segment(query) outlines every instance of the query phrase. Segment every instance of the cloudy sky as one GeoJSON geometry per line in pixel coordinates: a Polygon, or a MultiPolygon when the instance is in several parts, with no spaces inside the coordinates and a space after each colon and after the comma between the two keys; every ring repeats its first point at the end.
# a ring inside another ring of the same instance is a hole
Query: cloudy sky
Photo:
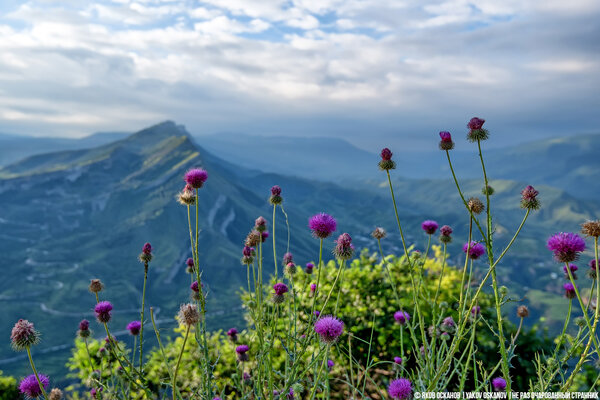
{"type": "Polygon", "coordinates": [[[193,133],[238,132],[266,135],[341,136],[372,150],[385,143],[425,146],[439,130],[446,129],[464,136],[466,121],[473,116],[484,117],[498,144],[551,136],[600,131],[600,3],[596,0],[421,0],[405,1],[383,0],[109,0],[90,2],[79,0],[0,1],[0,132],[51,136],[80,136],[101,130],[132,131],[169,118],[183,124],[193,133]]]}

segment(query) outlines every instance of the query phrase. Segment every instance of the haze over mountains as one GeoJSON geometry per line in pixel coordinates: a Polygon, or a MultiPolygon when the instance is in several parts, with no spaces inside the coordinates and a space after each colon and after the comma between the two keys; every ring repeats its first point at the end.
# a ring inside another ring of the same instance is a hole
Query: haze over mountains
{"type": "MultiPolygon", "coordinates": [[[[189,238],[186,209],[174,200],[183,185],[182,175],[189,167],[200,166],[207,169],[210,177],[201,192],[201,261],[209,293],[210,326],[216,329],[241,325],[237,292],[246,282],[246,272],[239,262],[243,239],[260,214],[271,220],[272,207],[267,203],[269,188],[276,183],[283,188],[284,204],[291,226],[291,250],[301,265],[318,257],[318,242],[311,238],[307,226],[307,217],[323,210],[338,218],[338,233],[350,232],[358,249],[374,245],[368,234],[377,224],[385,227],[391,236],[384,241],[385,251],[400,252],[385,175],[377,169],[378,156],[360,150],[340,140],[242,138],[238,136],[192,137],[183,127],[167,121],[131,135],[95,136],[103,144],[84,149],[38,154],[0,168],[0,266],[6,277],[0,282],[0,301],[5,311],[0,316],[0,331],[8,331],[19,317],[33,320],[45,336],[39,352],[48,351],[39,363],[48,367],[62,366],[69,352],[57,346],[69,346],[80,318],[92,318],[93,299],[86,289],[90,278],[100,277],[107,286],[102,298],[115,302],[115,331],[138,315],[143,272],[136,258],[144,241],[152,242],[156,254],[150,268],[148,304],[157,308],[160,321],[173,327],[175,309],[188,298],[189,277],[185,274],[184,261],[189,255],[189,238]]],[[[594,137],[569,138],[567,144],[553,140],[530,150],[519,148],[490,151],[490,176],[504,179],[492,181],[497,243],[500,247],[508,241],[524,214],[518,207],[521,188],[530,183],[540,190],[543,209],[531,216],[510,258],[503,262],[500,280],[519,296],[528,295],[533,312],[551,317],[559,308],[549,311],[547,305],[560,298],[560,283],[552,273],[561,270],[543,250],[546,237],[557,230],[577,230],[579,222],[600,216],[598,202],[585,199],[597,195],[598,185],[593,183],[599,160],[586,154],[597,153],[594,137]],[[556,293],[555,298],[543,294],[556,293]]],[[[409,159],[410,153],[397,152],[398,168],[393,174],[400,214],[410,241],[423,251],[426,238],[419,228],[421,220],[431,218],[454,227],[456,239],[450,248],[451,261],[459,261],[468,222],[451,178],[426,179],[418,175],[429,169],[443,172],[444,154],[437,149],[426,157],[409,159]]],[[[4,341],[0,346],[0,369],[15,373],[24,365],[4,341]]],[[[287,238],[283,213],[277,212],[278,257],[285,253],[287,238]]],[[[475,152],[456,162],[474,178],[480,171],[475,152]]],[[[481,180],[460,180],[469,196],[481,193],[481,180]]],[[[272,271],[271,241],[266,242],[266,270],[272,271]]],[[[332,243],[326,243],[326,255],[331,251],[332,243]]],[[[0,147],[0,160],[7,147],[0,147]]]]}

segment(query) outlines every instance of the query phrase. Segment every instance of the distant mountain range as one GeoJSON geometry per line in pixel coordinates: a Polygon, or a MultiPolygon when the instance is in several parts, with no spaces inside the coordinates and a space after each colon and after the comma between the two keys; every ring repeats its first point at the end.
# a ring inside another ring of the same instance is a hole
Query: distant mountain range
{"type": "MultiPolygon", "coordinates": [[[[0,169],[0,267],[5,274],[0,284],[0,331],[7,332],[18,318],[29,318],[44,332],[44,341],[37,352],[47,352],[40,360],[41,367],[56,368],[64,364],[68,347],[81,317],[92,318],[93,297],[86,290],[90,278],[99,277],[107,284],[102,298],[115,302],[115,330],[137,317],[143,274],[136,257],[145,241],[153,243],[156,255],[150,267],[148,305],[157,307],[161,322],[174,325],[173,314],[180,303],[187,300],[189,281],[183,261],[190,255],[186,208],[176,203],[175,196],[183,186],[182,174],[190,167],[199,166],[207,169],[210,178],[201,192],[201,257],[205,281],[209,289],[209,325],[216,329],[241,324],[237,291],[246,284],[246,272],[239,262],[243,240],[257,216],[264,215],[270,222],[272,209],[267,200],[271,185],[283,186],[284,205],[291,225],[291,249],[300,265],[318,258],[318,243],[307,230],[307,217],[323,210],[338,218],[339,233],[350,232],[357,248],[374,248],[369,232],[379,224],[391,233],[384,241],[385,251],[401,253],[385,175],[377,169],[378,156],[356,149],[343,141],[324,139],[303,140],[254,138],[243,140],[233,135],[229,147],[223,137],[192,137],[183,127],[168,121],[130,135],[116,134],[117,141],[104,141],[109,136],[95,135],[103,144],[89,148],[34,155],[0,169]],[[323,177],[335,178],[338,184],[326,181],[323,177]]],[[[523,169],[515,180],[493,180],[496,242],[500,247],[508,241],[524,213],[519,209],[519,190],[529,182],[540,189],[543,209],[532,216],[511,256],[500,265],[500,280],[520,297],[527,294],[533,313],[551,318],[561,307],[546,307],[560,296],[559,269],[544,249],[545,238],[556,230],[575,230],[583,220],[600,216],[598,203],[576,197],[578,192],[565,190],[557,185],[569,183],[562,175],[553,177],[557,186],[533,178],[550,174],[533,167],[523,169]]],[[[454,227],[456,239],[450,248],[451,260],[458,263],[468,223],[451,179],[407,179],[402,153],[398,151],[399,167],[393,174],[400,214],[409,240],[423,251],[426,238],[420,229],[420,222],[429,217],[454,227]]],[[[12,352],[6,342],[0,342],[0,368],[12,374],[26,367],[26,360],[12,352]]],[[[278,257],[285,253],[287,237],[283,213],[277,212],[278,257]]],[[[482,184],[479,179],[460,180],[469,196],[479,194],[482,184]]],[[[549,147],[542,147],[539,153],[516,153],[545,165],[549,147]]],[[[571,160],[572,171],[594,166],[597,161],[586,158],[571,160]]],[[[270,240],[266,245],[266,270],[273,271],[270,240]]],[[[424,158],[413,165],[414,170],[437,163],[424,158]]],[[[502,177],[493,164],[489,170],[492,178],[502,177]]],[[[512,168],[527,161],[518,159],[503,167],[512,168]]],[[[443,154],[438,150],[430,156],[443,161],[443,154]]],[[[333,242],[326,242],[326,254],[330,254],[333,242]]]]}

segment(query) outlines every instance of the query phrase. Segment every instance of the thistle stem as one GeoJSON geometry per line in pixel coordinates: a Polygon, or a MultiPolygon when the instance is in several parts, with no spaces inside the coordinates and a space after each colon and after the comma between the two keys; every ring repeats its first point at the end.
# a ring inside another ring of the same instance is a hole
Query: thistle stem
{"type": "Polygon", "coordinates": [[[274,262],[275,274],[275,278],[277,281],[278,273],[278,262],[276,254],[276,241],[275,239],[276,235],[275,228],[276,208],[276,204],[273,205],[272,227],[272,232],[273,252],[274,262]]]}
{"type": "Polygon", "coordinates": [[[30,349],[30,346],[27,346],[26,349],[31,367],[33,371],[39,386],[45,399],[48,399],[48,396],[44,387],[40,379],[37,371],[34,364],[30,349]]]}
{"type": "Polygon", "coordinates": [[[174,370],[172,383],[173,389],[172,391],[173,399],[174,400],[176,399],[177,385],[177,378],[179,366],[184,352],[185,347],[188,337],[190,329],[190,325],[187,325],[186,332],[180,353],[174,370]]]}
{"type": "Polygon", "coordinates": [[[140,344],[139,364],[140,372],[143,376],[143,343],[144,323],[145,303],[146,287],[148,271],[148,263],[147,260],[144,264],[144,280],[143,287],[142,302],[141,317],[140,340],[140,344]]]}

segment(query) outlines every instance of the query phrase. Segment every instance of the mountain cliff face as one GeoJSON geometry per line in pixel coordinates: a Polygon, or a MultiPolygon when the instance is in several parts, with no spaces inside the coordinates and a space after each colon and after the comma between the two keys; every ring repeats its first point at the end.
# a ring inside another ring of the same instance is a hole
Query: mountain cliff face
{"type": "MultiPolygon", "coordinates": [[[[63,366],[79,319],[93,319],[94,299],[87,289],[90,278],[101,278],[107,286],[101,297],[115,304],[114,330],[122,332],[127,322],[138,318],[144,269],[136,258],[145,242],[153,243],[155,257],[150,266],[147,305],[155,307],[160,321],[168,327],[174,326],[173,316],[179,304],[188,300],[190,279],[185,272],[185,261],[189,255],[189,237],[186,208],[175,201],[175,196],[184,186],[183,175],[190,167],[204,167],[210,176],[200,195],[200,254],[204,281],[208,288],[209,326],[215,329],[241,325],[237,293],[240,287],[246,286],[246,272],[239,262],[243,240],[259,214],[267,217],[271,231],[272,208],[267,201],[270,186],[282,185],[285,207],[291,227],[291,249],[299,265],[318,259],[318,241],[310,237],[307,227],[307,217],[324,210],[338,218],[338,234],[349,231],[357,248],[374,246],[368,234],[376,225],[384,226],[390,234],[384,242],[384,251],[401,253],[385,176],[378,170],[374,159],[369,184],[350,181],[344,186],[259,171],[235,165],[235,158],[225,151],[221,154],[227,161],[208,152],[181,127],[172,122],[164,122],[114,142],[90,149],[67,151],[34,156],[0,169],[0,267],[4,277],[0,281],[0,331],[7,333],[17,319],[26,318],[34,322],[44,335],[43,343],[37,347],[41,368],[57,369],[63,366]]],[[[502,265],[501,281],[521,296],[534,289],[561,291],[551,272],[560,270],[543,251],[544,241],[553,231],[575,229],[583,219],[598,217],[598,204],[579,200],[556,188],[539,186],[543,208],[531,218],[512,254],[502,265]]],[[[432,218],[454,227],[456,239],[449,250],[453,261],[458,261],[468,224],[452,181],[394,179],[396,194],[408,240],[424,251],[426,238],[419,228],[423,219],[432,218]]],[[[519,192],[525,183],[506,180],[491,182],[497,191],[494,198],[497,245],[505,244],[520,221],[519,192]]],[[[16,375],[27,365],[23,356],[12,352],[7,341],[0,341],[0,369],[16,375]]],[[[277,210],[277,252],[280,260],[287,247],[287,230],[283,213],[277,210]]],[[[481,181],[465,180],[463,184],[468,195],[477,195],[481,188],[481,181]]],[[[271,240],[265,244],[265,270],[273,271],[271,240]]],[[[544,301],[532,304],[532,311],[544,312],[544,301]]],[[[325,245],[326,259],[334,243],[329,240],[325,245]]],[[[153,335],[149,333],[147,341],[154,343],[153,335]]]]}

